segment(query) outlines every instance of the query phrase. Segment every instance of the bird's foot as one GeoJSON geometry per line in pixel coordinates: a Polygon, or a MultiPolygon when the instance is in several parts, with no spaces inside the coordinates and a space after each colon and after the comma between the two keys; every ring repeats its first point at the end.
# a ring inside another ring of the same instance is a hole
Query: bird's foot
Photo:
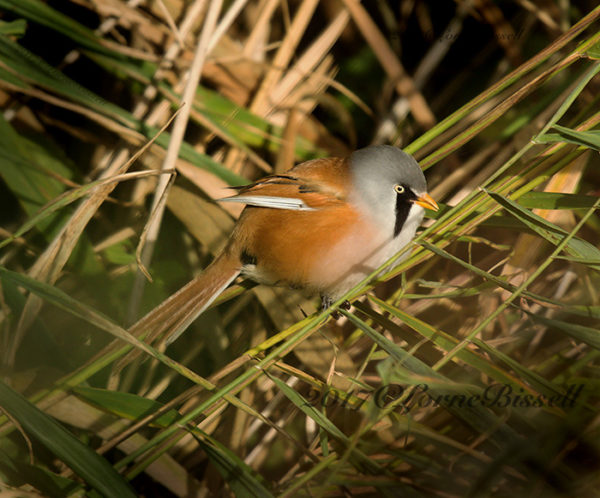
{"type": "MultiPolygon", "coordinates": [[[[333,303],[333,299],[330,297],[325,295],[321,295],[321,309],[324,310],[328,309],[333,303]]],[[[341,308],[345,310],[349,310],[351,308],[351,304],[348,300],[344,300],[339,306],[341,308]]],[[[335,311],[330,314],[335,320],[340,319],[342,315],[339,311],[335,311]]]]}

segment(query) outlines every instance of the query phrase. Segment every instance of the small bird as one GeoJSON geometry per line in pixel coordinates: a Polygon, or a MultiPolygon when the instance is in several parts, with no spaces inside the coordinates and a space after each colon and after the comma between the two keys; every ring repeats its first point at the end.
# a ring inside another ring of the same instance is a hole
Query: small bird
{"type": "Polygon", "coordinates": [[[405,246],[412,240],[427,208],[436,211],[439,207],[428,194],[426,180],[417,162],[408,154],[393,146],[379,145],[357,150],[346,158],[322,158],[301,163],[284,174],[268,176],[252,184],[238,188],[237,195],[219,200],[223,202],[238,202],[246,205],[224,249],[203,272],[132,327],[136,330],[158,322],[162,330],[176,329],[177,333],[168,338],[167,343],[174,341],[226,288],[239,275],[270,285],[284,285],[321,294],[323,307],[327,307],[405,246]]]}

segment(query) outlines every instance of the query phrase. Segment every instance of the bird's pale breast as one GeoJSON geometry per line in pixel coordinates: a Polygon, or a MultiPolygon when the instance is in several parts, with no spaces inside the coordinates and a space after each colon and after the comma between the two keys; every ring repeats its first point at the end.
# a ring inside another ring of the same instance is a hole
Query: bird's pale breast
{"type": "Polygon", "coordinates": [[[374,266],[373,257],[390,238],[380,233],[366,222],[349,204],[341,201],[338,205],[307,212],[253,208],[248,208],[239,223],[239,232],[245,236],[237,238],[240,242],[238,251],[244,251],[246,259],[253,263],[244,269],[247,276],[263,283],[286,285],[305,288],[328,294],[338,294],[350,288],[349,283],[359,281],[378,266],[379,262],[374,266]],[[245,223],[251,224],[253,231],[244,231],[245,223]]]}

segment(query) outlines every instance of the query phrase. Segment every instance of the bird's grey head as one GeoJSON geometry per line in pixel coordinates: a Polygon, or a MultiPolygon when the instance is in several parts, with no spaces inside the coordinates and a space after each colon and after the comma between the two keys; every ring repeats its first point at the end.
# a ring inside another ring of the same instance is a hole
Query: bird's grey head
{"type": "Polygon", "coordinates": [[[413,201],[428,191],[425,177],[417,162],[408,154],[395,147],[387,145],[368,146],[354,152],[349,158],[352,177],[353,191],[351,201],[361,205],[384,230],[392,230],[395,237],[398,233],[410,211],[422,217],[423,209],[419,206],[415,205],[413,201]],[[398,219],[399,214],[405,219],[398,219]]]}

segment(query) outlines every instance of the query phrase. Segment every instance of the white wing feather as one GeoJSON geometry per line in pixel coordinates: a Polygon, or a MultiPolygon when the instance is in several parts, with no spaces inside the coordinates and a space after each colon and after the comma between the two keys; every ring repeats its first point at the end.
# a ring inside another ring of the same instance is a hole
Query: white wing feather
{"type": "Polygon", "coordinates": [[[316,208],[309,207],[305,202],[300,199],[295,198],[271,196],[259,196],[255,195],[247,196],[242,195],[231,197],[218,199],[219,202],[235,202],[242,203],[253,206],[287,210],[308,211],[312,211],[316,208]]]}

